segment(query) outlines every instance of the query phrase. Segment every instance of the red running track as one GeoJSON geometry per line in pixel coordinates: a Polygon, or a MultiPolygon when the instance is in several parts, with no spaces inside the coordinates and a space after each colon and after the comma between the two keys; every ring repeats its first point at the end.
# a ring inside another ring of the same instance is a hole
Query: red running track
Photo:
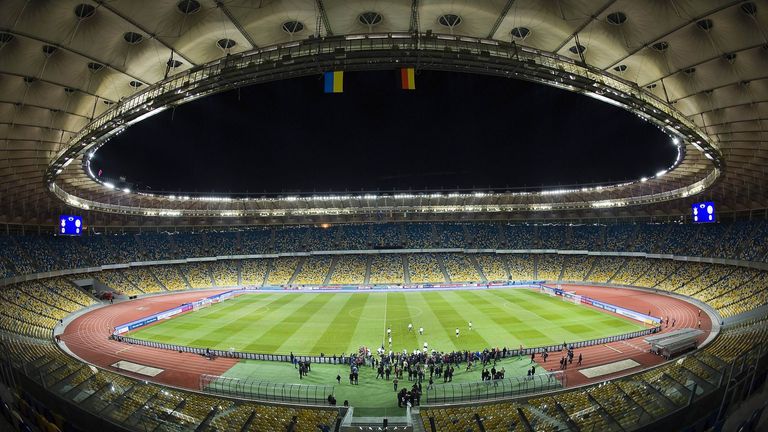
{"type": "MultiPolygon", "coordinates": [[[[122,343],[111,340],[109,336],[115,326],[223,291],[224,290],[163,295],[125,302],[94,310],[76,318],[66,328],[61,338],[75,355],[93,364],[141,379],[179,387],[198,389],[200,374],[221,375],[237,363],[237,359],[219,358],[209,360],[202,356],[122,343]],[[163,372],[152,378],[115,369],[110,366],[120,360],[125,360],[139,364],[163,369],[163,372]]],[[[649,346],[640,338],[580,349],[575,352],[575,359],[582,353],[584,360],[582,366],[577,366],[575,361],[567,370],[568,387],[606,380],[616,375],[629,373],[661,363],[663,359],[648,352],[649,346]],[[607,375],[589,380],[577,370],[623,360],[633,359],[641,366],[612,375],[607,375]]],[[[562,285],[566,290],[643,313],[650,311],[653,316],[670,317],[670,327],[661,331],[670,331],[672,320],[676,319],[675,328],[696,327],[699,319],[704,332],[701,342],[712,328],[708,314],[702,312],[699,318],[697,307],[682,300],[649,292],[628,289],[567,285],[562,285]]],[[[565,354],[551,353],[547,362],[543,363],[541,357],[537,356],[536,362],[547,369],[559,369],[560,356],[565,354]]]]}
{"type": "Polygon", "coordinates": [[[159,296],[124,302],[94,310],[77,318],[66,327],[61,339],[75,355],[93,364],[141,379],[179,387],[198,389],[200,374],[221,375],[237,363],[238,359],[218,358],[211,360],[199,355],[188,353],[182,353],[122,343],[109,339],[114,327],[137,319],[221,292],[226,290],[200,291],[159,296]],[[120,360],[124,360],[165,370],[153,378],[143,375],[129,373],[110,366],[120,360]]]}
{"type": "MultiPolygon", "coordinates": [[[[561,284],[564,290],[643,313],[663,318],[662,333],[682,328],[697,328],[700,319],[703,335],[699,337],[698,343],[703,342],[712,330],[711,318],[702,310],[700,314],[697,306],[676,298],[641,290],[561,284]],[[669,325],[665,324],[669,317],[669,325]]],[[[574,350],[574,360],[566,369],[568,387],[598,382],[644,369],[662,363],[665,359],[649,352],[651,346],[641,338],[628,340],[574,350]],[[640,364],[637,367],[619,372],[590,379],[578,372],[580,370],[619,361],[630,358],[640,364]],[[576,365],[580,353],[584,358],[581,366],[576,365]]],[[[547,370],[560,370],[560,360],[566,351],[551,353],[546,363],[537,355],[536,362],[547,370]]],[[[604,313],[611,313],[601,309],[597,309],[604,313]]]]}

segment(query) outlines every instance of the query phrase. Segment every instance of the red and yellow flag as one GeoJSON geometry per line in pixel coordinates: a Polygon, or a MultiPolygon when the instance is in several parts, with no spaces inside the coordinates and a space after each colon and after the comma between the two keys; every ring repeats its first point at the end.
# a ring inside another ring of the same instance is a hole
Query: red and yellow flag
{"type": "Polygon", "coordinates": [[[415,68],[401,68],[401,85],[403,90],[415,90],[415,68]]]}

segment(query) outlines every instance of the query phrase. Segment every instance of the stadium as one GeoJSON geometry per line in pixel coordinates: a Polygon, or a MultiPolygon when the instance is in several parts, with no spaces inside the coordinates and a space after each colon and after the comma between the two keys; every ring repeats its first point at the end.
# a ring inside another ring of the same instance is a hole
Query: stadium
{"type": "Polygon", "coordinates": [[[768,348],[768,156],[766,148],[768,93],[768,1],[308,0],[58,0],[54,2],[2,0],[0,22],[0,430],[31,431],[635,431],[767,431],[765,409],[768,348]]]}

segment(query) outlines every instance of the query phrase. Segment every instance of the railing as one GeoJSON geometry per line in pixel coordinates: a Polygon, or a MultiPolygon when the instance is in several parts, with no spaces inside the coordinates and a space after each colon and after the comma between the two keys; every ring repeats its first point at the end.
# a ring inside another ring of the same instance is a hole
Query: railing
{"type": "MultiPolygon", "coordinates": [[[[291,355],[279,354],[268,354],[244,352],[194,347],[164,343],[134,338],[127,336],[111,335],[113,339],[124,343],[144,346],[178,352],[185,352],[216,357],[234,358],[250,360],[259,360],[285,362],[290,362],[292,359],[291,355]]],[[[565,345],[575,349],[589,346],[605,344],[639,337],[659,332],[662,328],[658,326],[638,331],[606,337],[576,342],[570,342],[564,341],[564,344],[553,345],[520,349],[511,349],[506,351],[506,357],[521,356],[528,356],[535,353],[560,351],[565,345]]],[[[328,356],[293,356],[298,361],[308,361],[312,363],[339,364],[349,364],[350,357],[343,354],[328,356]]]]}
{"type": "Polygon", "coordinates": [[[328,405],[327,397],[334,394],[334,386],[318,385],[308,385],[270,382],[249,378],[228,377],[202,374],[200,378],[200,390],[205,392],[223,396],[264,401],[298,403],[303,404],[328,405]]]}
{"type": "Polygon", "coordinates": [[[566,374],[562,371],[555,371],[531,376],[489,380],[479,382],[438,384],[426,388],[424,392],[425,400],[425,405],[465,402],[486,401],[502,398],[516,397],[538,393],[551,390],[565,388],[567,384],[566,374]]]}

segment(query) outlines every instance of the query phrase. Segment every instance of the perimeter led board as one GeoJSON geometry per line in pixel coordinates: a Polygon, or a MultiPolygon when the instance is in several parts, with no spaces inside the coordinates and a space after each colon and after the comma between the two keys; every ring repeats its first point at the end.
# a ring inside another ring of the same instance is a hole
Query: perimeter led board
{"type": "Polygon", "coordinates": [[[694,223],[712,223],[716,222],[715,206],[713,202],[709,201],[710,202],[704,202],[692,204],[692,215],[694,223]]]}
{"type": "Polygon", "coordinates": [[[78,236],[82,234],[82,220],[80,216],[64,215],[60,215],[59,235],[69,235],[78,236]]]}

